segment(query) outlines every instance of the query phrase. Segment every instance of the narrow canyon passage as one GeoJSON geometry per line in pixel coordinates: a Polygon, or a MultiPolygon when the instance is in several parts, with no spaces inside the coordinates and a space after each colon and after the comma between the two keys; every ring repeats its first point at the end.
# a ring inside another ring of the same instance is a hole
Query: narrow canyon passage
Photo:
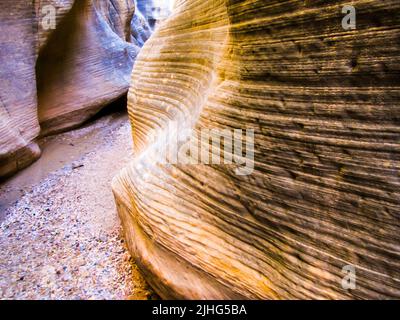
{"type": "Polygon", "coordinates": [[[51,137],[44,142],[44,152],[40,160],[30,167],[8,181],[0,187],[0,204],[2,208],[2,223],[0,229],[0,297],[7,299],[146,299],[152,298],[152,293],[135,266],[120,234],[120,226],[110,185],[113,177],[127,162],[131,156],[132,145],[129,124],[126,113],[120,112],[103,117],[77,130],[51,137]],[[11,202],[19,197],[16,203],[11,202]]]}
{"type": "Polygon", "coordinates": [[[297,300],[400,299],[400,0],[317,1],[283,0],[36,0],[15,5],[16,0],[1,0],[0,9],[0,82],[0,182],[0,222],[0,299],[36,299],[297,300]],[[112,107],[122,98],[121,109],[112,107]]]}
{"type": "Polygon", "coordinates": [[[132,158],[132,141],[131,128],[126,111],[126,99],[133,64],[145,42],[170,13],[170,1],[137,0],[76,0],[56,1],[52,0],[18,1],[5,0],[0,2],[0,61],[0,218],[0,299],[151,299],[156,297],[139,272],[125,244],[111,186],[112,179],[132,158]]]}

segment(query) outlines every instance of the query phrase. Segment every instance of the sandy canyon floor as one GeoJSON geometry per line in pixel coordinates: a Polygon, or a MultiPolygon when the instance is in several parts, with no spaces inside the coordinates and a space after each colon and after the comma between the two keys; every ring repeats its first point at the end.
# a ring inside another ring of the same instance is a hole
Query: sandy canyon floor
{"type": "Polygon", "coordinates": [[[44,151],[41,159],[32,166],[0,185],[0,299],[153,299],[154,295],[140,274],[125,246],[111,188],[111,180],[116,174],[130,159],[132,150],[130,127],[126,114],[119,112],[99,119],[77,130],[44,139],[41,143],[44,151]]]}

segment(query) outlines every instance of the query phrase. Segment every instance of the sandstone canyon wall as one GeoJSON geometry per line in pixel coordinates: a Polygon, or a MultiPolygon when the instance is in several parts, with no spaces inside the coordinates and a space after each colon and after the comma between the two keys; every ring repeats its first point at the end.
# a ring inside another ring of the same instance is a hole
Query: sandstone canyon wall
{"type": "Polygon", "coordinates": [[[150,283],[163,298],[238,298],[293,299],[400,298],[400,89],[400,3],[396,1],[363,0],[351,1],[357,10],[357,29],[348,31],[342,28],[342,8],[348,1],[248,0],[178,0],[172,17],[153,36],[140,53],[134,68],[129,96],[129,111],[132,124],[136,158],[114,179],[113,188],[130,250],[150,283]],[[171,130],[170,122],[179,122],[179,140],[184,142],[206,128],[254,129],[254,172],[249,175],[237,175],[237,166],[213,165],[164,164],[160,156],[164,138],[171,130]],[[345,274],[341,269],[349,264],[356,269],[356,290],[346,290],[341,284],[345,274]]]}
{"type": "Polygon", "coordinates": [[[27,165],[40,155],[39,147],[34,141],[40,132],[37,114],[37,100],[35,78],[36,44],[34,30],[35,19],[33,15],[34,9],[32,3],[25,3],[25,1],[13,1],[8,0],[0,2],[0,66],[0,79],[1,83],[0,102],[0,177],[10,174],[27,165]]]}
{"type": "Polygon", "coordinates": [[[40,156],[40,149],[34,140],[40,135],[46,135],[75,127],[91,117],[106,105],[127,93],[133,63],[141,47],[152,33],[147,22],[136,8],[134,0],[37,0],[33,1],[15,0],[2,0],[0,4],[0,78],[1,82],[0,103],[0,178],[7,176],[25,167],[40,156]],[[55,14],[54,27],[51,20],[53,9],[55,14]]]}

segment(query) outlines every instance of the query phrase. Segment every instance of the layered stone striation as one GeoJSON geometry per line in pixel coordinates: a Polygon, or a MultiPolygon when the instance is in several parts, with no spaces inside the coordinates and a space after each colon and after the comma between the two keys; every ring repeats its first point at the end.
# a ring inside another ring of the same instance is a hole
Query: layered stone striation
{"type": "Polygon", "coordinates": [[[159,28],[140,53],[134,68],[129,96],[129,113],[132,124],[136,158],[114,179],[113,188],[129,247],[149,282],[163,298],[218,299],[232,298],[267,299],[333,299],[400,298],[400,124],[399,120],[400,80],[400,3],[396,1],[359,0],[352,1],[357,13],[356,30],[344,30],[342,25],[344,1],[177,0],[173,16],[159,28]],[[254,173],[242,176],[236,175],[235,166],[213,165],[164,164],[160,155],[160,142],[170,129],[170,122],[179,122],[179,132],[199,132],[204,129],[254,129],[254,173]],[[355,271],[356,289],[350,289],[343,284],[353,267],[355,271]]]}

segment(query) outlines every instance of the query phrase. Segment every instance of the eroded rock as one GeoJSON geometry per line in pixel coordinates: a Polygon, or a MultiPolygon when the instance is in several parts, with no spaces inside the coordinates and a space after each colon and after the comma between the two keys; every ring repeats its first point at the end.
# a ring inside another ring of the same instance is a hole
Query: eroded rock
{"type": "Polygon", "coordinates": [[[37,65],[38,93],[39,101],[39,119],[42,129],[42,134],[48,134],[76,126],[89,118],[99,111],[102,107],[126,93],[133,63],[141,47],[131,43],[131,23],[135,9],[135,1],[76,1],[71,9],[59,23],[58,27],[53,33],[40,53],[37,65]]]}
{"type": "Polygon", "coordinates": [[[35,71],[36,49],[36,43],[34,31],[35,18],[31,13],[35,11],[32,4],[21,1],[3,0],[0,4],[0,79],[1,83],[0,102],[0,178],[16,171],[34,161],[41,154],[34,140],[40,132],[37,114],[37,105],[35,71]]]}
{"type": "Polygon", "coordinates": [[[5,177],[27,166],[41,155],[36,141],[37,137],[73,128],[83,123],[105,106],[123,95],[127,92],[133,63],[141,47],[151,34],[151,29],[139,11],[135,9],[135,0],[75,0],[39,0],[28,3],[21,0],[5,0],[0,3],[0,26],[2,31],[0,37],[0,77],[2,85],[0,96],[0,177],[5,177]],[[50,18],[55,13],[54,29],[50,18]]]}
{"type": "Polygon", "coordinates": [[[130,250],[147,279],[163,298],[190,298],[335,299],[358,298],[400,298],[400,187],[399,66],[400,4],[396,1],[353,1],[357,14],[357,29],[348,31],[342,28],[342,2],[310,1],[198,1],[182,0],[177,2],[174,15],[157,32],[145,46],[134,68],[129,96],[129,111],[133,129],[136,159],[114,180],[114,191],[130,250]],[[160,154],[160,143],[174,121],[179,123],[178,132],[199,132],[206,128],[253,129],[255,133],[254,173],[240,176],[235,173],[235,166],[163,164],[160,154]],[[352,290],[342,286],[349,264],[356,272],[356,288],[352,290]]]}

